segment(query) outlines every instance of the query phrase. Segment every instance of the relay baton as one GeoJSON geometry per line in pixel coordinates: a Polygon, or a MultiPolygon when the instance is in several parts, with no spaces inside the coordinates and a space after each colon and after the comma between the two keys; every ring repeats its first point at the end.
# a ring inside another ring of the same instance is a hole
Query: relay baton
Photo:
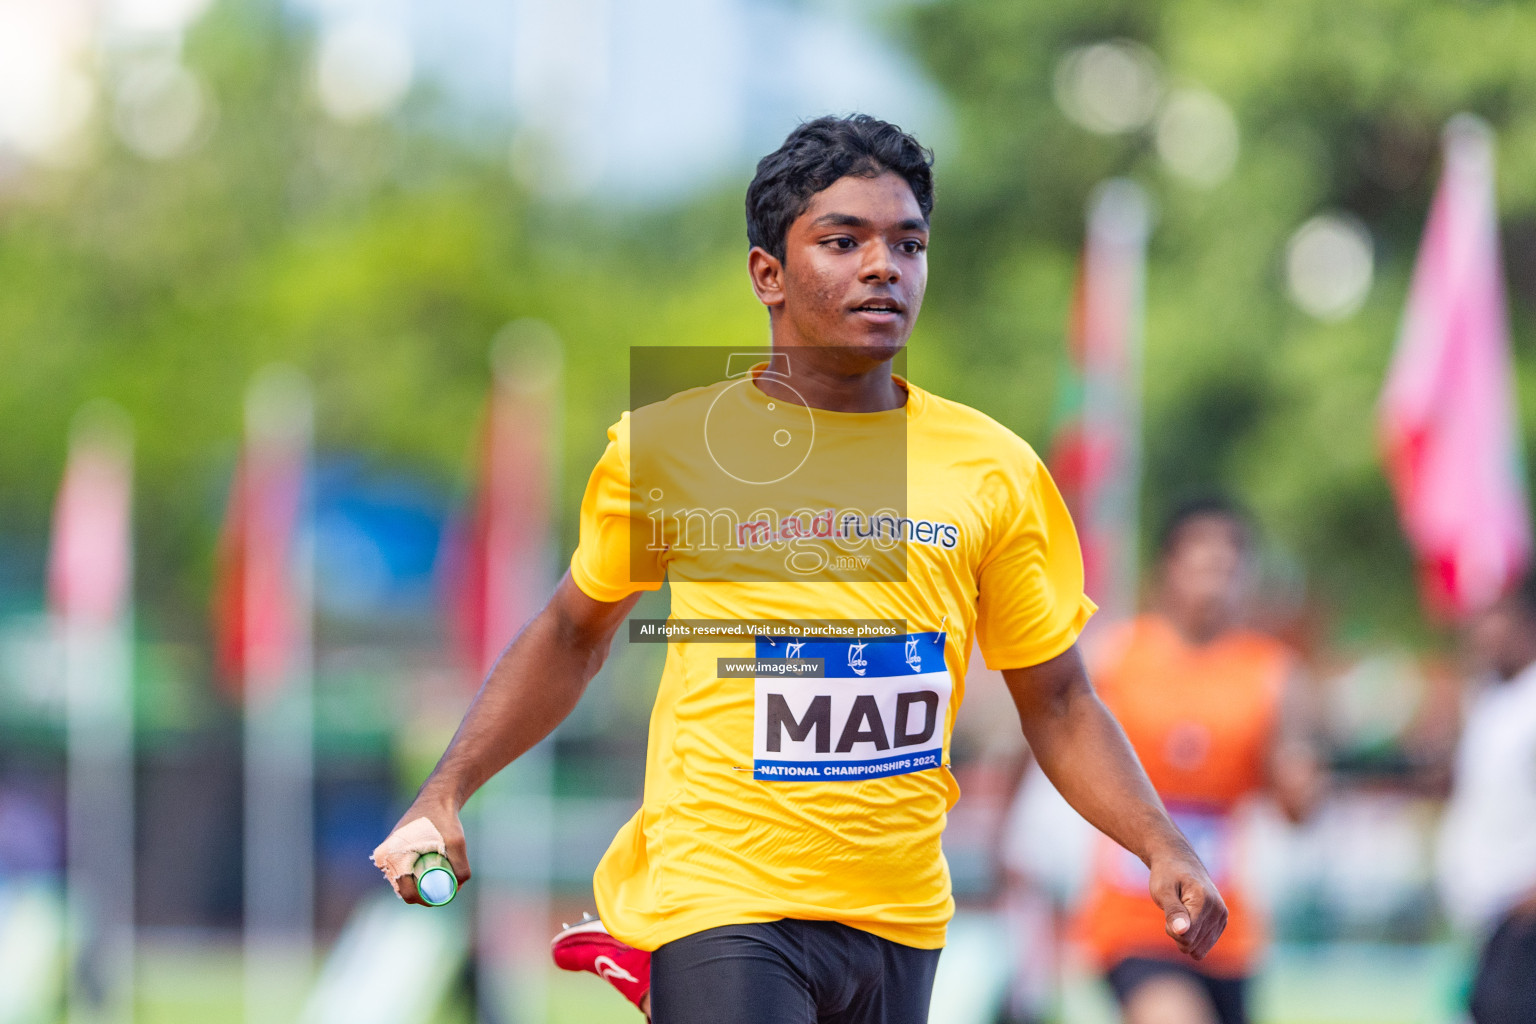
{"type": "Polygon", "coordinates": [[[423,902],[431,906],[442,906],[452,901],[456,895],[458,882],[450,863],[445,855],[435,852],[425,852],[418,857],[413,868],[417,891],[423,902]]]}

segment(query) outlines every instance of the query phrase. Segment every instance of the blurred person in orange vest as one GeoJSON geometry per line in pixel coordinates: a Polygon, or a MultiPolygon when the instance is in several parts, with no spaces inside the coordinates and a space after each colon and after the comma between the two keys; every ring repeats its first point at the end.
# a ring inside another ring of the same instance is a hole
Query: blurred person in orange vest
{"type": "Polygon", "coordinates": [[[1470,999],[1470,1015],[1477,1024],[1528,1024],[1536,1020],[1536,571],[1472,623],[1470,649],[1488,681],[1469,697],[1454,766],[1451,797],[1442,823],[1437,857],[1440,888],[1448,915],[1464,931],[1479,938],[1482,949],[1470,999]]]}
{"type": "Polygon", "coordinates": [[[1236,813],[1250,799],[1269,792],[1292,822],[1306,818],[1321,793],[1322,779],[1311,740],[1311,715],[1293,654],[1278,641],[1243,625],[1243,607],[1252,576],[1252,529],[1246,514],[1225,498],[1206,498],[1187,503],[1172,515],[1160,537],[1153,609],[1104,636],[1094,675],[1102,699],[1120,721],[1168,810],[1195,847],[1228,901],[1229,923],[1222,942],[1197,964],[1168,941],[1161,916],[1146,904],[1147,868],[1100,838],[1076,932],[1120,1001],[1126,1024],[1247,1024],[1247,989],[1265,943],[1265,923],[1234,870],[1241,859],[1236,813]]]}

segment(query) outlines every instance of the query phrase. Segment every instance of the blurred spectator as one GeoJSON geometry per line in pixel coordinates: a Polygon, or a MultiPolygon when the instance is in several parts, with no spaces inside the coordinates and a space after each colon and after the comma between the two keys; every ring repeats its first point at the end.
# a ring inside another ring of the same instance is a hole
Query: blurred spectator
{"type": "Polygon", "coordinates": [[[1267,790],[1291,820],[1302,820],[1317,803],[1322,781],[1312,746],[1312,717],[1292,652],[1276,640],[1241,625],[1253,562],[1251,526],[1234,504],[1215,498],[1189,503],[1175,513],[1162,533],[1153,609],[1106,636],[1094,679],[1103,699],[1119,719],[1171,814],[1199,853],[1229,905],[1228,929],[1208,957],[1197,963],[1180,954],[1165,932],[1163,914],[1147,901],[1148,871],[1138,859],[1102,837],[1092,857],[1091,876],[1078,931],[1095,963],[1105,973],[1129,1024],[1176,1020],[1186,1024],[1247,1024],[1248,983],[1266,945],[1265,924],[1239,873],[1239,815],[1250,799],[1267,790]]]}
{"type": "Polygon", "coordinates": [[[1536,1019],[1536,573],[1531,573],[1513,591],[1475,621],[1471,634],[1472,652],[1489,681],[1470,696],[1456,759],[1452,793],[1439,838],[1439,882],[1447,912],[1454,922],[1483,942],[1469,1007],[1475,1024],[1529,1024],[1536,1019]]]}
{"type": "Polygon", "coordinates": [[[1083,889],[1097,833],[1060,795],[1031,758],[1020,758],[1022,771],[1001,839],[1001,863],[1006,876],[1001,908],[1011,937],[1011,977],[999,1024],[1033,1024],[1050,1018],[1060,991],[1065,968],[1063,955],[1069,913],[1083,889]]]}

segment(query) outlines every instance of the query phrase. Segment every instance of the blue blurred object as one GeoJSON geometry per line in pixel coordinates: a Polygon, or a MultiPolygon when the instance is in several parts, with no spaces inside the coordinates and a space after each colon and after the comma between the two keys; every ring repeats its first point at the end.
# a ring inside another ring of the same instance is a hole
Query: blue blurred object
{"type": "Polygon", "coordinates": [[[62,871],[64,854],[61,794],[50,794],[43,779],[8,770],[10,777],[0,789],[0,880],[11,874],[46,874],[62,871]]]}
{"type": "Polygon", "coordinates": [[[434,569],[449,501],[446,492],[425,479],[395,472],[384,475],[371,475],[358,457],[322,459],[316,470],[315,493],[316,605],[323,614],[345,620],[409,619],[433,613],[436,603],[434,569]]]}

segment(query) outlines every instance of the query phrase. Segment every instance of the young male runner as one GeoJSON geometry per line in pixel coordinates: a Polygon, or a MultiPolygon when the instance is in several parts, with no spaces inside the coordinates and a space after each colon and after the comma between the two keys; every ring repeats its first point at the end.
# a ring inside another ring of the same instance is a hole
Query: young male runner
{"type": "Polygon", "coordinates": [[[580,545],[549,603],[519,634],[490,673],[443,758],[376,857],[404,899],[418,901],[407,868],[414,851],[441,843],[462,879],[470,874],[458,809],[484,781],[547,734],[570,712],[639,594],[669,578],[674,620],[901,620],[904,631],[889,642],[813,637],[794,648],[768,631],[738,644],[671,643],[651,723],[643,807],[614,840],[594,879],[600,919],[622,950],[650,951],[648,982],[612,956],[590,968],[619,983],[662,1024],[916,1024],[926,1020],[934,970],[954,903],[939,838],[958,789],[943,762],[973,643],[1005,678],[1039,764],[1084,816],[1150,867],[1149,891],[1177,948],[1204,957],[1225,926],[1226,908],[1195,853],[1164,811],[1122,732],[1093,693],[1074,643],[1089,614],[1076,535],[1054,485],[1030,446],[986,416],[894,377],[890,366],[912,332],[926,287],[932,155],[895,126],[861,115],[806,122],[760,164],[747,196],[750,282],[769,314],[773,355],[748,377],[691,390],[620,418],[582,500],[580,545]],[[790,506],[778,507],[775,489],[762,488],[763,522],[740,523],[731,550],[700,550],[680,522],[657,512],[658,541],[647,542],[652,510],[707,478],[723,491],[790,479],[790,506]],[[859,506],[861,481],[894,449],[880,438],[897,438],[901,514],[859,506]],[[720,658],[801,659],[825,672],[815,678],[726,677],[720,658]],[[807,468],[779,473],[778,461],[814,423],[807,468]],[[711,433],[721,418],[736,426],[728,439],[711,433]],[[764,572],[774,556],[788,567],[776,578],[764,572]]]}
{"type": "Polygon", "coordinates": [[[1153,609],[1106,636],[1095,660],[1095,677],[1102,698],[1126,731],[1160,796],[1224,893],[1230,913],[1222,943],[1199,965],[1176,954],[1163,937],[1163,918],[1145,901],[1146,867],[1108,840],[1100,842],[1079,921],[1079,932],[1120,1001],[1126,1024],[1247,1024],[1247,983],[1264,948],[1264,927],[1257,909],[1237,882],[1240,853],[1235,814],[1247,800],[1268,791],[1291,820],[1304,819],[1320,794],[1322,778],[1311,745],[1310,715],[1295,670],[1295,658],[1279,641],[1242,626],[1241,616],[1251,545],[1249,522],[1235,505],[1214,497],[1191,502],[1176,511],[1162,531],[1153,609]]]}

